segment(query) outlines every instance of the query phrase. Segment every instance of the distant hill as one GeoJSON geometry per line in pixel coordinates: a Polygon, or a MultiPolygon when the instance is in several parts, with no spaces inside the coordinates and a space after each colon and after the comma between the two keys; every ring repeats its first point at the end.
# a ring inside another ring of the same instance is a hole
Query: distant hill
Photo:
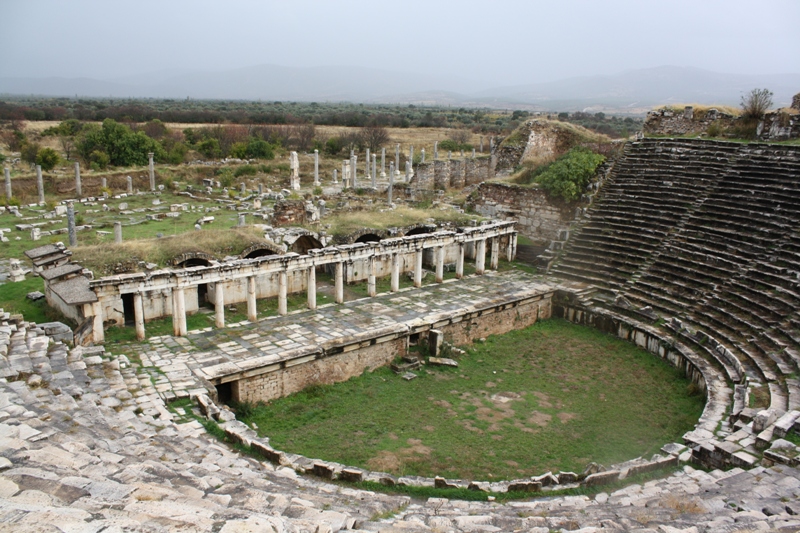
{"type": "Polygon", "coordinates": [[[330,102],[335,101],[504,108],[557,111],[593,110],[643,112],[655,105],[668,103],[739,104],[741,95],[754,88],[766,87],[773,91],[775,104],[779,106],[788,105],[793,94],[800,92],[800,74],[783,74],[762,76],[717,73],[694,68],[666,66],[628,71],[610,75],[576,77],[553,82],[491,88],[484,82],[445,76],[431,76],[360,67],[326,67],[302,68],[271,65],[260,65],[218,72],[167,71],[107,80],[84,78],[16,78],[0,77],[0,95],[24,95],[106,97],[136,97],[306,101],[330,102]]]}

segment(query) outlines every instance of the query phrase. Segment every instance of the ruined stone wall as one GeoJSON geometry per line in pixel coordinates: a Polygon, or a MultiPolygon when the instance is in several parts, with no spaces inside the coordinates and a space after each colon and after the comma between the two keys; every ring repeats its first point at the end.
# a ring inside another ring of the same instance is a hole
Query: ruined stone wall
{"type": "Polygon", "coordinates": [[[433,190],[460,189],[464,186],[483,182],[494,175],[491,157],[477,157],[473,158],[445,159],[430,161],[417,165],[414,170],[414,174],[410,185],[418,189],[433,190]]]}
{"type": "Polygon", "coordinates": [[[556,238],[560,229],[567,229],[573,219],[573,210],[566,206],[554,205],[541,189],[517,186],[501,183],[481,183],[476,192],[470,198],[468,205],[476,212],[483,216],[505,220],[513,220],[517,221],[516,228],[519,233],[539,243],[548,242],[556,238]]]}
{"type": "Polygon", "coordinates": [[[759,124],[757,130],[757,136],[761,139],[767,141],[781,141],[800,138],[800,113],[794,113],[783,111],[767,113],[759,124]]]}
{"type": "Polygon", "coordinates": [[[696,112],[691,106],[687,106],[682,112],[667,108],[663,108],[648,112],[647,116],[643,125],[643,132],[648,135],[679,135],[696,134],[706,132],[711,125],[716,123],[723,128],[727,128],[733,125],[736,118],[730,114],[721,112],[713,108],[702,112],[696,112]]]}
{"type": "Polygon", "coordinates": [[[463,345],[472,344],[475,340],[492,335],[497,335],[524,328],[533,324],[538,320],[550,318],[552,310],[551,295],[548,294],[493,313],[481,315],[437,328],[443,332],[447,341],[455,345],[463,345]]]}
{"type": "Polygon", "coordinates": [[[309,361],[302,361],[290,367],[239,380],[233,383],[232,392],[234,401],[247,402],[268,401],[286,396],[301,391],[310,385],[342,382],[361,374],[366,370],[372,370],[388,364],[395,358],[407,354],[408,337],[403,337],[387,342],[379,343],[318,359],[311,355],[309,361]]]}
{"type": "MultiPolygon", "coordinates": [[[[318,351],[293,359],[283,367],[278,363],[271,367],[265,367],[263,373],[244,377],[232,382],[232,395],[234,401],[268,401],[298,392],[311,385],[343,382],[362,373],[388,364],[397,357],[404,356],[408,352],[409,334],[414,333],[410,329],[406,335],[383,342],[379,337],[387,332],[376,332],[374,339],[363,338],[357,343],[339,349],[344,351],[329,354],[318,351]]],[[[474,340],[491,335],[502,334],[531,325],[539,319],[551,318],[552,310],[552,292],[504,305],[447,319],[443,324],[432,323],[424,326],[423,337],[430,328],[442,330],[448,342],[458,345],[471,344],[474,340]]]]}

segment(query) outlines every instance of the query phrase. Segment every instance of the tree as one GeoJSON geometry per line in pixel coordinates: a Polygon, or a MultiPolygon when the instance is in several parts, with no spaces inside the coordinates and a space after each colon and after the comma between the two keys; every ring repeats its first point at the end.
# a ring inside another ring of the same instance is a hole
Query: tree
{"type": "Polygon", "coordinates": [[[35,158],[36,164],[40,165],[43,171],[50,171],[57,165],[60,159],[59,154],[51,148],[46,147],[39,150],[35,158]]]}
{"type": "Polygon", "coordinates": [[[362,127],[360,134],[360,144],[374,153],[389,143],[390,139],[388,132],[385,127],[374,125],[362,127]]]}
{"type": "Polygon", "coordinates": [[[105,153],[109,159],[108,164],[116,166],[123,166],[146,165],[148,161],[148,153],[153,152],[158,160],[163,160],[166,154],[162,146],[143,132],[133,132],[128,126],[118,123],[112,119],[105,119],[101,127],[90,125],[85,126],[77,145],[78,152],[84,161],[89,163],[93,162],[92,155],[95,151],[105,153]]]}
{"type": "Polygon", "coordinates": [[[762,89],[754,89],[742,96],[741,105],[743,112],[743,117],[747,119],[756,120],[760,120],[773,103],[772,99],[773,93],[766,88],[762,89]]]}
{"type": "Polygon", "coordinates": [[[469,140],[470,140],[472,135],[470,131],[462,129],[455,130],[451,130],[449,134],[449,138],[456,142],[460,146],[468,144],[469,140]]]}

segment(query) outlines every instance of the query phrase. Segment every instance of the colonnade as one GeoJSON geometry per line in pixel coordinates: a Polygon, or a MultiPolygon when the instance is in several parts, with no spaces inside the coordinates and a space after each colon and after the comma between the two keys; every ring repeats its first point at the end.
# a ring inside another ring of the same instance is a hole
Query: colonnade
{"type": "MultiPolygon", "coordinates": [[[[334,299],[337,304],[344,303],[345,270],[347,263],[366,259],[367,293],[371,298],[376,295],[376,271],[378,262],[390,262],[390,292],[397,292],[400,287],[401,264],[405,255],[413,253],[413,287],[421,287],[423,274],[423,254],[426,249],[433,249],[436,283],[443,283],[446,247],[457,246],[455,266],[455,277],[460,279],[464,276],[465,248],[471,243],[475,248],[475,275],[485,274],[485,258],[488,240],[490,247],[490,269],[497,270],[499,263],[501,238],[507,237],[506,257],[512,261],[516,253],[517,235],[512,225],[503,224],[502,231],[495,231],[493,236],[484,236],[472,239],[458,238],[446,240],[432,233],[430,243],[423,240],[415,241],[415,245],[406,247],[387,245],[386,249],[377,246],[371,255],[361,253],[345,254],[337,260],[328,256],[314,260],[314,250],[309,257],[292,254],[280,262],[280,268],[267,271],[277,275],[277,299],[279,315],[286,315],[288,311],[288,278],[290,273],[305,271],[308,309],[317,309],[317,266],[333,264],[334,282],[334,299]]],[[[186,305],[186,291],[195,290],[202,283],[213,284],[214,323],[218,329],[226,326],[225,307],[226,283],[246,278],[247,319],[252,322],[257,321],[257,279],[266,273],[252,268],[248,275],[218,273],[214,278],[204,277],[179,277],[169,285],[159,288],[168,294],[171,289],[173,332],[175,336],[185,336],[187,332],[186,305]]],[[[133,292],[133,317],[137,339],[142,340],[146,339],[144,294],[148,290],[140,285],[139,289],[127,289],[127,293],[133,292]]],[[[104,341],[102,307],[99,303],[89,304],[87,311],[94,315],[94,341],[100,342],[104,341]]]]}

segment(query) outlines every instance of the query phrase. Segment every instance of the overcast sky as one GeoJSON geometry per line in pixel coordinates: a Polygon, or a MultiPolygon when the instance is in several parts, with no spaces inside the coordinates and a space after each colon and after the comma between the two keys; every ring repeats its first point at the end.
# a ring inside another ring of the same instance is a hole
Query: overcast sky
{"type": "Polygon", "coordinates": [[[728,73],[765,74],[800,73],[800,0],[400,0],[279,0],[0,0],[0,77],[90,77],[106,79],[172,69],[214,71],[263,64],[294,66],[349,65],[486,80],[495,85],[531,83],[664,65],[687,66],[728,73]]]}

